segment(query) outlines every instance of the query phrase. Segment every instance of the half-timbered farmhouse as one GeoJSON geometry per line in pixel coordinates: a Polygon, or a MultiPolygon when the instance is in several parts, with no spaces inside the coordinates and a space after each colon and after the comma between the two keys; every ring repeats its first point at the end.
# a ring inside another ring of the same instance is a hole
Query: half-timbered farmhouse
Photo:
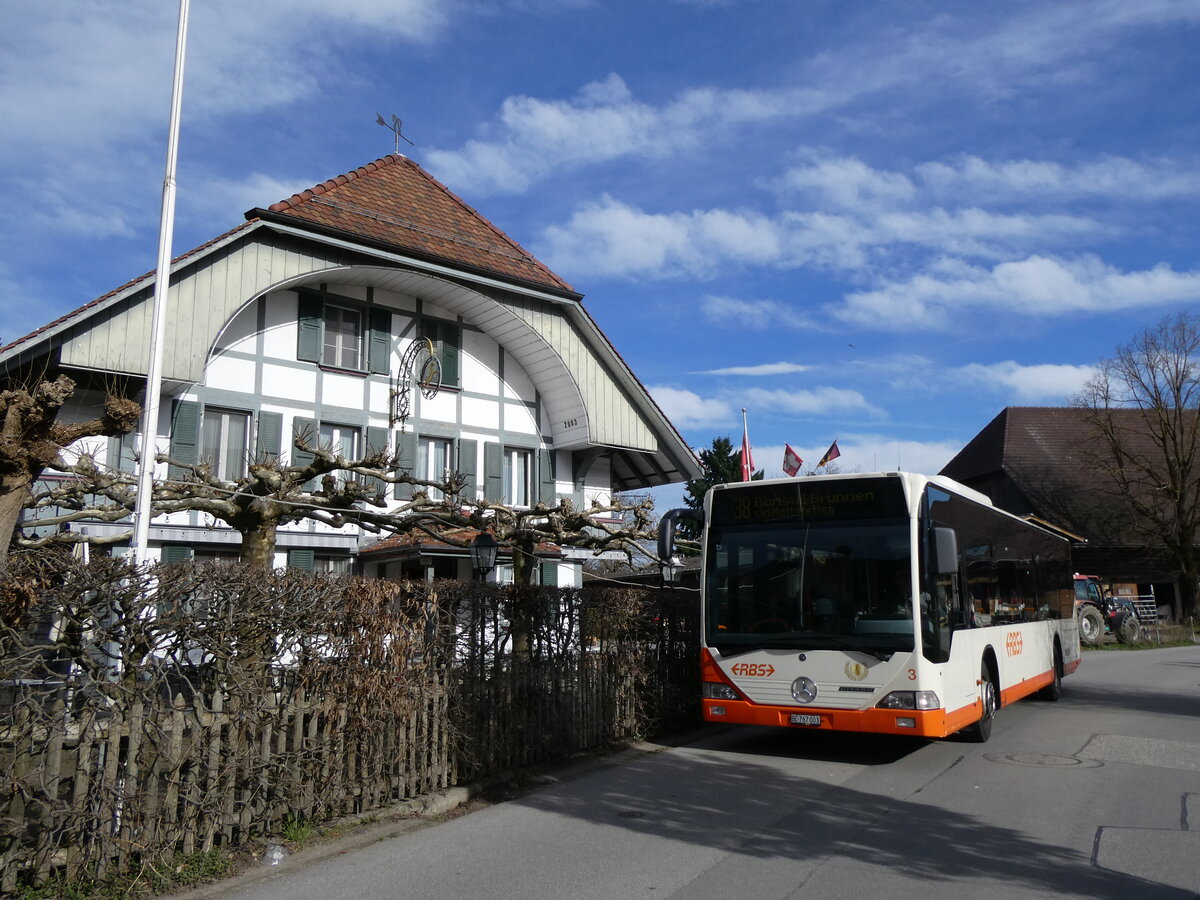
{"type": "MultiPolygon", "coordinates": [[[[204,461],[233,478],[258,454],[296,454],[291,437],[306,430],[351,458],[369,447],[393,447],[417,476],[437,481],[446,470],[461,472],[477,495],[519,506],[569,496],[579,503],[699,476],[695,456],[582,306],[583,296],[409,159],[392,154],[277,203],[249,211],[243,224],[174,260],[169,291],[159,449],[180,461],[204,461]],[[395,394],[401,361],[416,339],[429,339],[441,368],[441,386],[431,397],[412,390],[404,418],[398,418],[395,394]]],[[[77,415],[85,415],[115,380],[144,378],[148,367],[154,275],[141,276],[0,350],[5,370],[64,371],[81,385],[77,415]]],[[[340,570],[354,568],[371,576],[471,576],[465,552],[398,540],[365,554],[377,537],[305,521],[279,531],[275,564],[340,570]]],[[[240,535],[195,512],[159,517],[151,527],[151,556],[169,560],[237,555],[240,535]]],[[[543,579],[561,584],[579,584],[581,560],[567,553],[542,564],[543,579]]],[[[88,449],[112,467],[131,467],[139,435],[88,449]]],[[[96,524],[93,533],[127,529],[127,524],[96,524]]]]}

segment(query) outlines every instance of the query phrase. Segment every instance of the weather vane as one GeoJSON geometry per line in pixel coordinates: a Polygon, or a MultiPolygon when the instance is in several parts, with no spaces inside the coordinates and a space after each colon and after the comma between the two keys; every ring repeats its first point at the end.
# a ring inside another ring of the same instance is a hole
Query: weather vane
{"type": "Polygon", "coordinates": [[[396,115],[392,114],[390,126],[385,120],[382,115],[377,113],[377,124],[381,125],[394,133],[395,139],[395,153],[399,155],[399,143],[401,139],[414,146],[413,142],[406,136],[402,134],[402,121],[396,115]]]}

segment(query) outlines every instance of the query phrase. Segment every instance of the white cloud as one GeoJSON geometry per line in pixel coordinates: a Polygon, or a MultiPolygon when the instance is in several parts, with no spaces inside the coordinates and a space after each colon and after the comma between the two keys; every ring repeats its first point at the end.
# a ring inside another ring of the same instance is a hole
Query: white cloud
{"type": "Polygon", "coordinates": [[[903,174],[877,170],[852,157],[821,157],[813,151],[806,151],[804,155],[813,156],[813,161],[789,169],[774,183],[780,188],[810,193],[830,204],[843,209],[877,208],[909,203],[915,198],[916,190],[911,180],[903,174]]]}
{"type": "Polygon", "coordinates": [[[948,259],[909,280],[885,283],[876,289],[848,294],[844,303],[831,307],[830,312],[841,321],[888,330],[905,331],[954,328],[956,322],[966,322],[974,310],[999,309],[1026,316],[1051,317],[1081,312],[1101,312],[1193,302],[1200,298],[1200,271],[1178,272],[1164,263],[1143,271],[1123,272],[1091,255],[1073,261],[1032,255],[1024,260],[1000,263],[990,269],[974,267],[948,259]]]}
{"type": "Polygon", "coordinates": [[[746,300],[724,296],[708,295],[701,300],[700,309],[706,319],[725,328],[735,328],[759,330],[812,327],[813,323],[810,316],[796,306],[770,299],[746,300]]]}
{"type": "Polygon", "coordinates": [[[723,401],[703,398],[691,391],[664,386],[649,386],[648,391],[670,421],[679,429],[715,425],[728,421],[732,415],[732,408],[723,401]]]}
{"type": "Polygon", "coordinates": [[[970,196],[977,199],[1007,200],[1101,198],[1126,201],[1145,202],[1163,199],[1192,197],[1200,192],[1200,169],[1193,163],[1185,164],[1165,159],[1141,161],[1120,157],[1109,157],[1072,166],[1052,161],[1026,159],[992,162],[973,156],[962,156],[950,162],[935,161],[917,165],[916,171],[924,187],[941,196],[970,196]]]}
{"type": "Polygon", "coordinates": [[[813,367],[787,362],[777,362],[750,366],[734,366],[698,372],[693,374],[728,376],[742,376],[755,377],[794,374],[808,371],[813,367]]]}
{"type": "Polygon", "coordinates": [[[433,150],[425,154],[426,163],[438,177],[466,193],[520,193],[528,190],[535,181],[559,169],[569,170],[629,157],[662,159],[743,125],[826,109],[831,101],[824,91],[786,87],[758,90],[698,88],[684,90],[660,107],[635,99],[622,77],[612,72],[605,79],[584,85],[572,99],[544,99],[522,95],[505,98],[495,121],[485,128],[482,136],[468,141],[461,149],[433,150]]]}
{"type": "Polygon", "coordinates": [[[780,255],[778,226],[759,214],[715,210],[686,213],[651,214],[607,196],[577,209],[566,225],[545,228],[538,253],[555,268],[585,274],[604,274],[612,276],[649,275],[660,277],[702,276],[722,263],[770,263],[780,255]]]}
{"type": "Polygon", "coordinates": [[[746,407],[759,411],[765,411],[804,415],[855,412],[881,417],[885,416],[883,411],[869,403],[860,392],[848,389],[821,386],[816,388],[791,390],[787,389],[770,390],[759,388],[752,388],[739,392],[738,396],[746,407]]]}
{"type": "Polygon", "coordinates": [[[990,364],[970,364],[956,370],[960,376],[985,386],[995,392],[1008,395],[1020,403],[1039,403],[1053,400],[1062,401],[1079,392],[1087,381],[1097,373],[1096,367],[1086,365],[1050,364],[1023,365],[1014,360],[990,364]]]}
{"type": "Polygon", "coordinates": [[[735,410],[743,405],[751,410],[751,414],[780,413],[792,415],[818,415],[849,412],[884,418],[883,411],[872,405],[858,391],[824,386],[797,390],[752,388],[736,392],[723,392],[719,398],[704,398],[692,391],[660,385],[650,386],[648,390],[670,420],[680,429],[721,425],[737,419],[735,410]]]}
{"type": "Polygon", "coordinates": [[[616,277],[705,277],[725,265],[769,265],[784,268],[812,265],[860,273],[889,252],[913,248],[1000,260],[1030,244],[1062,243],[1105,230],[1089,219],[1065,215],[995,214],[978,209],[876,210],[867,215],[788,211],[773,219],[752,210],[709,209],[690,212],[650,213],[607,195],[576,210],[566,224],[546,227],[537,248],[538,254],[559,270],[616,277]]]}

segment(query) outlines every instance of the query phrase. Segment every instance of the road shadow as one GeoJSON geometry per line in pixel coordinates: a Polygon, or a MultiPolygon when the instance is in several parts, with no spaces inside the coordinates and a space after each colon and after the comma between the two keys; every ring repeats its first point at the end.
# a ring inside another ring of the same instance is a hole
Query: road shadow
{"type": "MultiPolygon", "coordinates": [[[[1118,685],[1101,686],[1072,684],[1068,682],[1064,685],[1063,698],[1057,703],[1070,707],[1102,709],[1122,708],[1132,712],[1151,713],[1162,716],[1188,718],[1200,717],[1200,695],[1190,696],[1147,689],[1133,689],[1123,688],[1118,685]]],[[[1170,665],[1192,665],[1189,663],[1166,663],[1170,665]]]]}
{"type": "Polygon", "coordinates": [[[799,729],[714,726],[709,734],[700,733],[688,745],[700,749],[712,749],[732,755],[845,763],[863,766],[881,766],[893,764],[928,745],[930,741],[918,738],[799,729]],[[735,741],[725,739],[734,735],[735,741]]]}
{"type": "Polygon", "coordinates": [[[803,742],[765,735],[751,736],[743,754],[691,745],[702,752],[653,754],[513,801],[539,810],[721,851],[727,854],[816,865],[835,857],[857,859],[925,881],[946,882],[984,878],[1045,892],[1119,900],[1127,898],[1192,898],[1197,895],[1147,880],[1095,868],[1089,854],[1037,841],[1017,830],[990,825],[973,816],[833,784],[781,774],[776,768],[750,761],[751,747],[770,755],[846,761],[846,750],[882,766],[896,749],[880,752],[861,742],[826,741],[814,734],[803,742]]]}

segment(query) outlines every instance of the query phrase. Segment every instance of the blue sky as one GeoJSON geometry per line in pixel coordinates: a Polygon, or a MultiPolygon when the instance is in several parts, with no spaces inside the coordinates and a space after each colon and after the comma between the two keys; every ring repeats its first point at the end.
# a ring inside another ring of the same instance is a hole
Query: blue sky
{"type": "MultiPolygon", "coordinates": [[[[757,465],[778,476],[785,440],[812,464],[836,436],[844,471],[896,468],[935,472],[1006,405],[1064,405],[1102,358],[1169,313],[1196,309],[1200,291],[1200,115],[1200,0],[972,3],[766,0],[193,0],[185,81],[174,250],[180,253],[242,222],[242,214],[389,153],[393,136],[374,121],[397,113],[415,144],[404,151],[585,294],[586,307],[690,443],[700,449],[720,435],[739,443],[745,406],[757,465]]],[[[9,0],[0,41],[0,177],[8,206],[0,259],[0,340],[21,335],[154,267],[177,8],[170,0],[9,0]]]]}

